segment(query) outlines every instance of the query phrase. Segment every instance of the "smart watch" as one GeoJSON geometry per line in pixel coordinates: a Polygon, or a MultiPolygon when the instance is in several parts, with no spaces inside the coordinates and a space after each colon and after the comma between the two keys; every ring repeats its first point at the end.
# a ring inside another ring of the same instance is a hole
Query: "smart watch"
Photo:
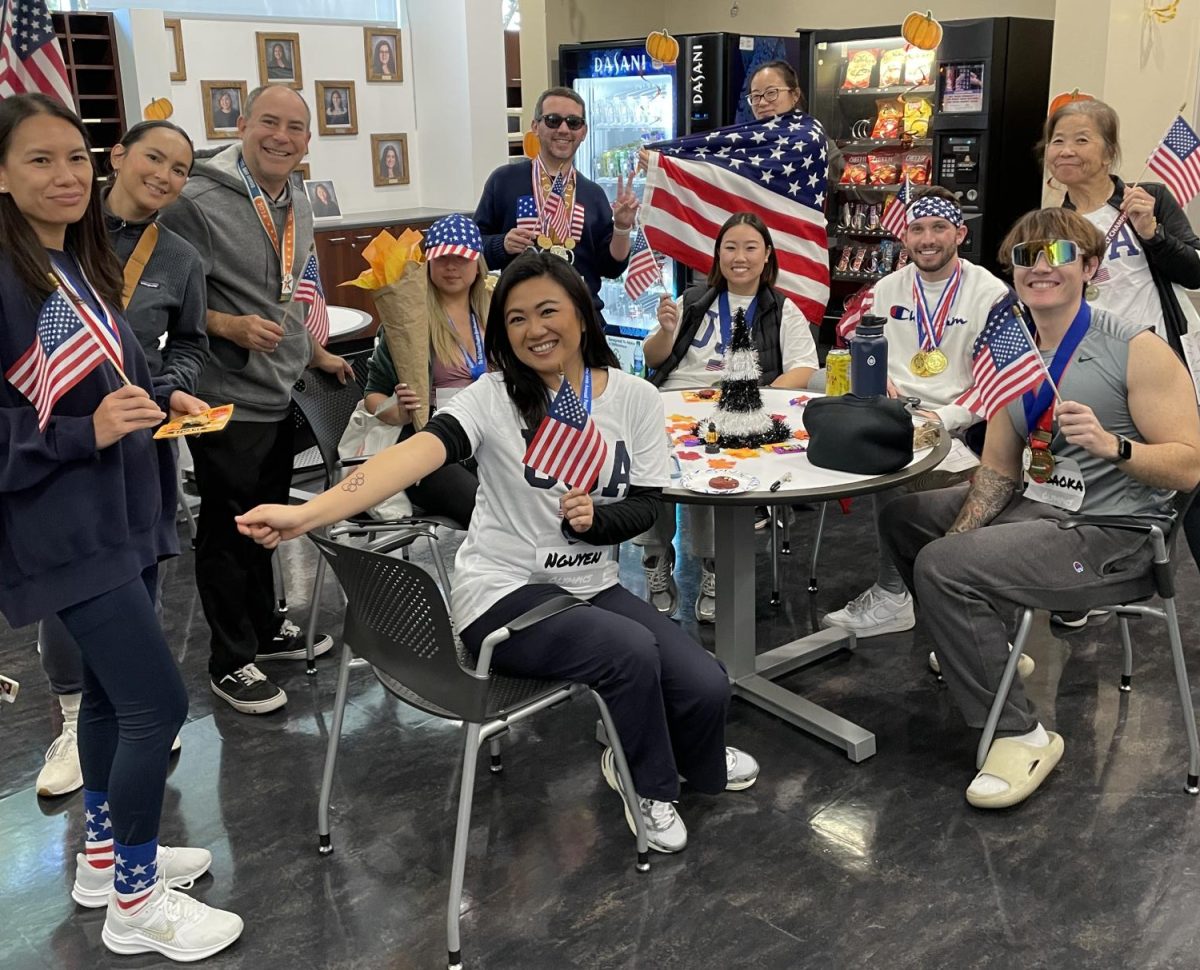
{"type": "Polygon", "coordinates": [[[1124,436],[1119,434],[1115,434],[1117,441],[1117,454],[1113,461],[1118,462],[1128,461],[1132,456],[1132,441],[1124,436]]]}

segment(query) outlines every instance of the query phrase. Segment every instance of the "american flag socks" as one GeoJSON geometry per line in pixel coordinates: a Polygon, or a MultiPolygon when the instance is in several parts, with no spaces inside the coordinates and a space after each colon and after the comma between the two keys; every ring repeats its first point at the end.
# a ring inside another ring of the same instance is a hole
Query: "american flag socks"
{"type": "Polygon", "coordinates": [[[136,846],[115,845],[114,861],[115,865],[114,887],[117,907],[123,915],[133,915],[149,897],[158,879],[157,867],[158,841],[153,840],[136,846]]]}
{"type": "Polygon", "coordinates": [[[113,833],[109,810],[107,792],[90,791],[85,788],[83,792],[85,813],[85,856],[87,864],[96,869],[111,869],[114,863],[113,833]]]}

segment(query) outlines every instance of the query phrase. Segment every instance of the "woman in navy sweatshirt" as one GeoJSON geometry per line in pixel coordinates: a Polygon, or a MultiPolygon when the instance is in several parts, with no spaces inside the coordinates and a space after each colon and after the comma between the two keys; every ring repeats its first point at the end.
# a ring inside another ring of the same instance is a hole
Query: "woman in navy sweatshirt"
{"type": "Polygon", "coordinates": [[[198,959],[224,948],[241,934],[241,918],[194,902],[173,888],[205,872],[211,860],[207,850],[159,848],[158,831],[170,744],[187,711],[186,692],[157,620],[153,602],[160,517],[174,503],[175,485],[170,453],[151,437],[166,414],[135,336],[120,315],[121,273],[107,241],[86,132],[78,118],[57,101],[33,93],[0,101],[0,372],[0,611],[14,627],[56,614],[78,644],[85,664],[79,740],[84,780],[85,842],[71,895],[84,906],[109,905],[101,938],[109,949],[119,953],[158,952],[173,959],[198,959]]]}

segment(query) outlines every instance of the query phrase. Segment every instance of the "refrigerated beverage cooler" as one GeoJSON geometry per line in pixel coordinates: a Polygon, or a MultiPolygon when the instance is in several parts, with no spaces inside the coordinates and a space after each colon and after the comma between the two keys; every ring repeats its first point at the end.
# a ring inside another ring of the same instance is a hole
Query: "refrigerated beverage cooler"
{"type": "MultiPolygon", "coordinates": [[[[559,83],[577,90],[587,105],[588,133],[574,160],[580,173],[602,185],[611,201],[615,196],[618,177],[634,171],[640,146],[751,119],[746,99],[749,78],[758,65],[778,57],[796,65],[800,47],[799,38],[756,37],[716,33],[677,37],[681,53],[674,67],[653,61],[645,49],[645,38],[561,46],[559,52],[559,83]]],[[[678,295],[686,283],[686,268],[670,259],[663,266],[663,281],[633,301],[626,294],[624,280],[604,280],[601,293],[609,342],[626,370],[640,374],[644,366],[640,345],[655,324],[655,313],[660,294],[678,295]]],[[[634,179],[634,189],[640,199],[644,191],[644,177],[634,179]]]]}
{"type": "Polygon", "coordinates": [[[939,184],[956,193],[969,229],[960,254],[998,273],[997,250],[1001,240],[1018,216],[1041,205],[1042,169],[1035,155],[1048,102],[1053,21],[1018,18],[991,18],[943,22],[944,38],[935,53],[910,48],[900,36],[900,26],[841,30],[801,31],[803,78],[807,76],[810,107],[843,154],[830,179],[830,250],[832,287],[821,343],[833,343],[833,328],[847,299],[859,289],[903,265],[908,254],[879,224],[883,209],[908,176],[913,185],[939,184]]]}

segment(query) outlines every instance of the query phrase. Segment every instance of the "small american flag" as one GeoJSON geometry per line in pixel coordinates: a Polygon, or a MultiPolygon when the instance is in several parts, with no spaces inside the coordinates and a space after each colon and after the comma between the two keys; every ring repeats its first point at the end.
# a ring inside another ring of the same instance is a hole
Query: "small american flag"
{"type": "Polygon", "coordinates": [[[305,326],[321,346],[325,346],[329,338],[330,324],[327,306],[319,276],[318,260],[315,254],[310,254],[306,263],[300,280],[295,289],[295,300],[309,305],[304,321],[305,326]]]}
{"type": "Polygon", "coordinates": [[[625,281],[625,290],[630,299],[636,300],[652,286],[662,280],[661,268],[662,264],[660,259],[650,248],[643,232],[639,229],[632,246],[625,281]]]}
{"type": "Polygon", "coordinates": [[[516,228],[528,230],[536,234],[540,231],[540,226],[536,201],[532,195],[520,197],[517,202],[516,223],[516,228]]]}
{"type": "Polygon", "coordinates": [[[1163,179],[1181,206],[1187,206],[1200,192],[1200,138],[1182,117],[1178,116],[1148,161],[1148,167],[1163,179]]]}
{"type": "Polygon", "coordinates": [[[845,347],[865,314],[872,308],[874,299],[873,284],[866,284],[845,300],[843,313],[836,326],[835,330],[838,347],[845,347]]]}
{"type": "Polygon", "coordinates": [[[4,98],[21,93],[41,92],[57,99],[74,111],[75,105],[67,78],[64,61],[45,0],[4,0],[0,12],[0,97],[4,98]]]}
{"type": "Polygon", "coordinates": [[[973,350],[973,385],[954,402],[989,420],[1014,399],[1040,385],[1044,377],[1044,363],[1021,323],[1013,313],[1013,300],[1004,298],[991,309],[985,327],[975,342],[973,350]]]}
{"type": "Polygon", "coordinates": [[[911,200],[911,187],[910,180],[906,177],[900,191],[887,205],[881,218],[880,227],[902,242],[907,226],[907,208],[911,200]]]}
{"type": "Polygon", "coordinates": [[[39,429],[44,431],[49,423],[55,403],[82,380],[97,366],[111,358],[109,351],[75,311],[61,290],[56,290],[44,303],[39,314],[33,342],[29,348],[4,374],[10,384],[33,404],[38,414],[39,429]]]}
{"type": "Polygon", "coordinates": [[[542,421],[523,458],[523,464],[541,473],[555,478],[572,488],[581,487],[589,492],[597,481],[607,455],[607,446],[603,437],[565,378],[546,416],[542,421]]]}

